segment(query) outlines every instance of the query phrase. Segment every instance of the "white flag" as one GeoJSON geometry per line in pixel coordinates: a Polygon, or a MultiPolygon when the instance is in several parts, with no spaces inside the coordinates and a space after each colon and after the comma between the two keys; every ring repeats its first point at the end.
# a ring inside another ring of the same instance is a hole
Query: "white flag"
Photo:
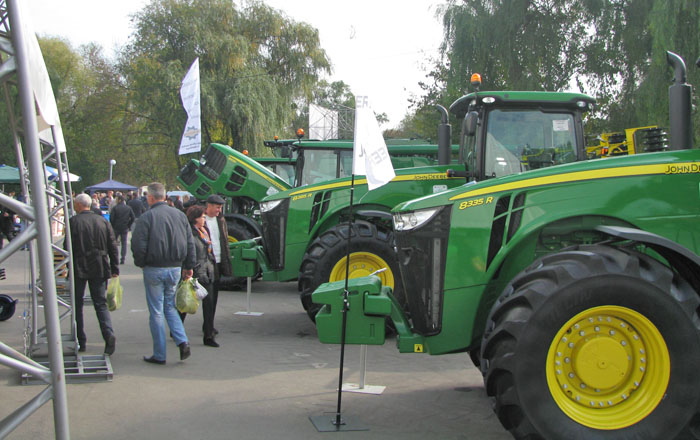
{"type": "Polygon", "coordinates": [[[188,117],[182,137],[179,150],[180,155],[201,151],[200,87],[199,62],[198,57],[196,58],[182,82],[180,93],[183,106],[187,113],[188,117]]]}
{"type": "Polygon", "coordinates": [[[381,134],[377,120],[371,107],[367,96],[356,96],[355,128],[353,150],[353,174],[360,175],[366,175],[369,190],[375,189],[389,182],[394,178],[395,174],[387,148],[386,144],[381,134]]]}

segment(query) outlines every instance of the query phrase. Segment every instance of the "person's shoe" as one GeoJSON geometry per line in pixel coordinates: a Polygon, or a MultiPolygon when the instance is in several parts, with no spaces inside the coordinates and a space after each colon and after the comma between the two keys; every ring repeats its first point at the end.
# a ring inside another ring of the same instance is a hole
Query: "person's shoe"
{"type": "Polygon", "coordinates": [[[205,346],[216,347],[220,347],[220,345],[216,342],[214,338],[213,337],[211,338],[204,338],[203,343],[205,346]]]}
{"type": "Polygon", "coordinates": [[[159,360],[154,357],[154,356],[149,357],[145,357],[144,355],[143,360],[146,362],[155,364],[160,365],[165,365],[167,361],[163,360],[159,360]]]}
{"type": "Polygon", "coordinates": [[[81,352],[85,352],[86,350],[86,342],[80,343],[79,341],[79,347],[78,351],[81,352]]]}
{"type": "Polygon", "coordinates": [[[183,360],[187,359],[191,355],[190,346],[187,342],[184,342],[178,345],[178,346],[180,350],[180,359],[183,360]]]}
{"type": "Polygon", "coordinates": [[[125,261],[123,260],[121,260],[119,264],[121,265],[125,264],[125,261]]]}
{"type": "Polygon", "coordinates": [[[116,339],[114,335],[110,335],[107,340],[105,345],[104,354],[109,355],[111,356],[114,352],[115,351],[116,339]]]}

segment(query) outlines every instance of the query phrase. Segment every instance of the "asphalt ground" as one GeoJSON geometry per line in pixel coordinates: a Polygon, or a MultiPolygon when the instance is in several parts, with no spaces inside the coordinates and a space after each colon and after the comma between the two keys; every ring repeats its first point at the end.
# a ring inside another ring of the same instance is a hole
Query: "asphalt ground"
{"type": "MultiPolygon", "coordinates": [[[[185,326],[192,348],[192,357],[180,362],[177,346],[170,340],[166,366],[147,364],[141,359],[153,353],[141,272],[129,257],[120,270],[124,294],[122,309],[111,313],[117,341],[115,353],[111,358],[114,374],[113,381],[67,384],[70,433],[73,439],[334,439],[473,439],[494,440],[511,438],[495,417],[480,374],[465,354],[431,356],[424,354],[399,354],[392,338],[382,346],[368,346],[366,384],[387,387],[381,395],[342,392],[342,415],[350,427],[366,427],[367,431],[319,432],[308,418],[320,416],[336,419],[340,346],[321,344],[297,297],[296,283],[253,282],[251,310],[264,313],[261,317],[235,315],[246,310],[246,291],[220,291],[216,320],[220,349],[202,345],[201,312],[186,319],[185,326]]],[[[18,252],[0,265],[6,269],[8,279],[0,281],[0,291],[20,300],[14,317],[0,323],[0,341],[22,352],[27,299],[24,287],[29,279],[28,252],[18,252]]],[[[42,391],[43,385],[21,385],[20,372],[0,365],[0,419],[8,415],[42,391]]],[[[49,401],[9,435],[9,439],[46,439],[54,437],[53,401],[49,401]]],[[[101,355],[104,345],[91,303],[84,310],[87,338],[87,355],[101,355]]],[[[344,382],[359,382],[360,346],[346,346],[344,382]]]]}

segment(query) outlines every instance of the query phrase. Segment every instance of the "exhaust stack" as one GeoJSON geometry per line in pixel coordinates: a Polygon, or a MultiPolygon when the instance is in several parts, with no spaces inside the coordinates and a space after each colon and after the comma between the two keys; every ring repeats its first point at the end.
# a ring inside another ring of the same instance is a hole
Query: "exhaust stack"
{"type": "Polygon", "coordinates": [[[667,63],[674,68],[674,75],[673,84],[669,89],[669,108],[670,138],[669,146],[670,150],[676,150],[689,149],[693,148],[693,142],[691,120],[691,111],[692,87],[686,83],[686,67],[682,58],[673,52],[667,51],[667,63]]]}
{"type": "Polygon", "coordinates": [[[448,165],[451,161],[451,125],[449,124],[448,113],[445,107],[438,104],[435,106],[441,114],[441,122],[438,126],[438,165],[448,165]]]}

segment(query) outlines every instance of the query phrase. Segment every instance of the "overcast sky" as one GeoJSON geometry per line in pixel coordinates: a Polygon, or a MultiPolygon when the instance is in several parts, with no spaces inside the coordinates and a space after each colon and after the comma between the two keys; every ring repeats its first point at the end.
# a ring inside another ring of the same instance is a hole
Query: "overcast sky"
{"type": "MultiPolygon", "coordinates": [[[[441,40],[441,25],[435,14],[439,2],[416,0],[357,0],[350,2],[335,2],[327,0],[264,0],[267,4],[286,13],[291,19],[308,23],[319,30],[322,46],[326,51],[333,65],[333,73],[329,80],[341,80],[347,83],[355,94],[369,95],[376,113],[386,112],[391,121],[382,128],[391,128],[398,125],[408,109],[408,98],[413,94],[421,94],[417,83],[423,79],[431,66],[425,61],[429,57],[435,57],[441,40]]],[[[132,31],[129,15],[141,9],[149,1],[141,0],[96,1],[92,0],[24,0],[23,4],[39,36],[55,35],[67,38],[74,46],[93,41],[103,46],[107,55],[113,53],[115,48],[125,44],[132,31]]]]}

